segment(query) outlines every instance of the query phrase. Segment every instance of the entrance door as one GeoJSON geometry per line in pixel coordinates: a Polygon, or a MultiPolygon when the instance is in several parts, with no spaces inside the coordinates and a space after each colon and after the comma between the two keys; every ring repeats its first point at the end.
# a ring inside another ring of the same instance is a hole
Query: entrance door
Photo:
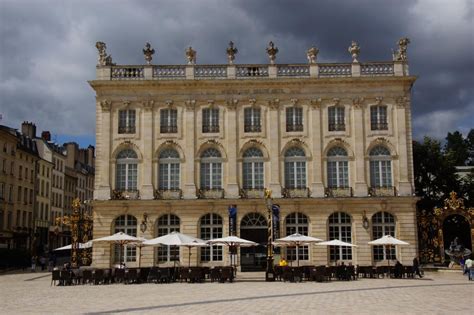
{"type": "MultiPolygon", "coordinates": [[[[469,223],[464,216],[455,214],[456,215],[451,215],[446,218],[443,223],[443,230],[444,246],[445,250],[450,248],[452,242],[456,239],[457,244],[472,251],[471,236],[471,228],[469,223]]],[[[445,258],[449,260],[448,256],[445,258]]]]}
{"type": "Polygon", "coordinates": [[[248,247],[241,247],[240,251],[241,257],[241,271],[264,271],[266,267],[266,253],[267,231],[267,222],[264,216],[258,213],[250,213],[243,217],[240,226],[240,237],[260,244],[258,246],[248,247]]]}

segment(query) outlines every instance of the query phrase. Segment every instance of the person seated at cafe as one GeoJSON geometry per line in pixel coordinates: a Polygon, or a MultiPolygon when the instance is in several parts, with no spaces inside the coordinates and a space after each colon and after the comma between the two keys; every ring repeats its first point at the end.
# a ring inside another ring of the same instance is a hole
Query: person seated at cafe
{"type": "Polygon", "coordinates": [[[402,278],[403,270],[403,266],[397,259],[396,265],[395,263],[395,268],[394,272],[395,278],[402,278]]]}
{"type": "Polygon", "coordinates": [[[287,261],[283,258],[281,258],[279,262],[279,266],[281,267],[285,267],[289,265],[288,264],[287,261]]]}
{"type": "Polygon", "coordinates": [[[71,266],[70,262],[66,262],[63,266],[63,268],[64,270],[69,271],[71,270],[71,266]]]}

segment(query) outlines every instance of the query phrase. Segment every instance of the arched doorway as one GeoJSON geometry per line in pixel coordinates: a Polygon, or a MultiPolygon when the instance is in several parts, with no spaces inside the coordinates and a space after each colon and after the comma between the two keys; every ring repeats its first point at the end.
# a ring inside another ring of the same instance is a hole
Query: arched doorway
{"type": "MultiPolygon", "coordinates": [[[[454,214],[446,217],[443,222],[443,228],[444,248],[449,249],[453,241],[457,238],[456,243],[472,251],[471,232],[471,227],[468,221],[464,216],[458,214],[454,214]]],[[[450,259],[447,255],[445,259],[450,259]]]]}
{"type": "Polygon", "coordinates": [[[264,271],[266,267],[266,252],[267,230],[267,221],[263,215],[258,213],[249,213],[242,218],[240,226],[240,237],[244,239],[250,240],[259,244],[258,246],[248,247],[243,247],[240,249],[241,257],[241,271],[264,271]]]}

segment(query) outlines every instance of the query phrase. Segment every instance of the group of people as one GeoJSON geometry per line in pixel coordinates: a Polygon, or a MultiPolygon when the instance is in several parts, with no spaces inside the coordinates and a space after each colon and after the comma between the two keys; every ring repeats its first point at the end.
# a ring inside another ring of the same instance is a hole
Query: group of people
{"type": "Polygon", "coordinates": [[[32,256],[31,259],[31,272],[36,272],[38,265],[40,266],[41,270],[42,271],[46,270],[46,267],[48,271],[52,271],[56,264],[56,259],[54,255],[51,255],[48,261],[47,257],[43,256],[37,257],[39,256],[32,256]]]}

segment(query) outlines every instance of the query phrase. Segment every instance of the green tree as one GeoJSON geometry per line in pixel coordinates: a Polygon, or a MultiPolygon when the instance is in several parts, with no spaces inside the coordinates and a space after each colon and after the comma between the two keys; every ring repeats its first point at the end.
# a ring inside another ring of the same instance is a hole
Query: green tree
{"type": "Polygon", "coordinates": [[[425,137],[422,143],[415,141],[413,143],[414,172],[415,178],[415,187],[416,195],[421,197],[418,206],[422,209],[430,210],[437,206],[441,205],[443,200],[449,197],[450,191],[459,191],[460,185],[453,162],[444,155],[441,146],[440,142],[429,137],[425,137]]]}
{"type": "Polygon", "coordinates": [[[471,129],[467,136],[466,140],[468,145],[469,156],[468,160],[467,165],[474,166],[474,129],[471,129]]]}
{"type": "Polygon", "coordinates": [[[464,139],[463,135],[458,131],[456,131],[453,133],[448,132],[446,139],[446,144],[444,149],[447,158],[453,165],[458,166],[463,166],[467,163],[469,156],[469,143],[467,139],[464,139]]]}

